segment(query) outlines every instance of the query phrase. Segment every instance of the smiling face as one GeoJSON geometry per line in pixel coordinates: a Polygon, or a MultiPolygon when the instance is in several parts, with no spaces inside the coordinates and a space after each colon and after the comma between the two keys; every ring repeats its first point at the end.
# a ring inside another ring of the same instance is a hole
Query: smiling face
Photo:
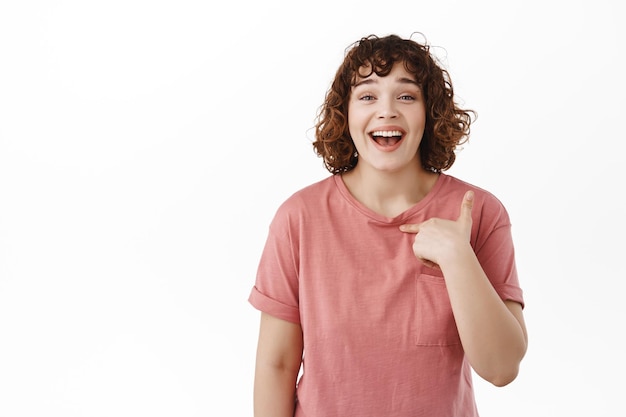
{"type": "Polygon", "coordinates": [[[404,67],[403,63],[396,63],[388,76],[380,77],[374,72],[366,78],[359,78],[353,87],[348,105],[348,122],[350,134],[359,154],[359,161],[355,169],[371,169],[389,172],[395,172],[407,169],[421,168],[418,150],[424,132],[426,121],[426,112],[424,99],[420,88],[415,79],[404,67]]]}

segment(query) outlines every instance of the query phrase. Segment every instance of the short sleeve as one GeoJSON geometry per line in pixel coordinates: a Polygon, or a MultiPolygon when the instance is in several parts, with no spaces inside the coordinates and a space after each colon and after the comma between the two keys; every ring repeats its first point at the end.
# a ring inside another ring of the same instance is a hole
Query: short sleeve
{"type": "Polygon", "coordinates": [[[252,289],[248,300],[252,306],[261,311],[284,320],[299,324],[300,320],[299,308],[298,259],[297,225],[292,221],[284,206],[281,206],[272,221],[258,267],[255,284],[252,289]]]}
{"type": "Polygon", "coordinates": [[[481,210],[474,248],[478,259],[484,271],[502,300],[508,300],[517,302],[524,306],[523,292],[520,286],[515,257],[515,250],[511,231],[512,227],[509,216],[504,206],[495,197],[487,198],[481,210]]]}

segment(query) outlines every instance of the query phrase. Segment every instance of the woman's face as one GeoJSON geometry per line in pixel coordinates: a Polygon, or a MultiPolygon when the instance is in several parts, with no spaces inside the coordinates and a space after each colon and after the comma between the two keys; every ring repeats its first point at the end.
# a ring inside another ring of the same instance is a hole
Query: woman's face
{"type": "Polygon", "coordinates": [[[425,129],[426,117],[425,103],[420,87],[413,76],[407,72],[402,63],[396,63],[390,73],[383,78],[373,73],[366,78],[360,78],[352,89],[348,107],[348,123],[350,134],[359,154],[358,169],[372,169],[389,172],[399,171],[420,162],[418,155],[418,149],[425,129]]]}

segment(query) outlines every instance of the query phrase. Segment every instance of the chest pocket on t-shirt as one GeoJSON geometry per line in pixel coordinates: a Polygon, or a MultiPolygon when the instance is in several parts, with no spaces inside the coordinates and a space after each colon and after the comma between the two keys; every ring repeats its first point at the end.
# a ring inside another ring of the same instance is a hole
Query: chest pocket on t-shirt
{"type": "Polygon", "coordinates": [[[457,345],[461,343],[458,333],[444,279],[442,276],[438,276],[426,274],[419,274],[416,279],[416,306],[415,317],[416,345],[421,346],[444,346],[457,345]]]}

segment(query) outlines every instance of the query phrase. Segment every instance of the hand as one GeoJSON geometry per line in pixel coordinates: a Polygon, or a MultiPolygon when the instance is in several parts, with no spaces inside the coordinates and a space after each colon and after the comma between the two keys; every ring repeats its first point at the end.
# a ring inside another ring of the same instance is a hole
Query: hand
{"type": "Polygon", "coordinates": [[[468,245],[470,240],[472,224],[472,219],[471,215],[474,199],[474,195],[473,191],[466,191],[461,205],[460,214],[457,220],[448,220],[437,218],[432,218],[418,224],[405,224],[400,226],[400,230],[407,233],[416,233],[413,245],[413,251],[416,257],[429,267],[438,268],[441,263],[454,256],[463,245],[468,245]]]}

